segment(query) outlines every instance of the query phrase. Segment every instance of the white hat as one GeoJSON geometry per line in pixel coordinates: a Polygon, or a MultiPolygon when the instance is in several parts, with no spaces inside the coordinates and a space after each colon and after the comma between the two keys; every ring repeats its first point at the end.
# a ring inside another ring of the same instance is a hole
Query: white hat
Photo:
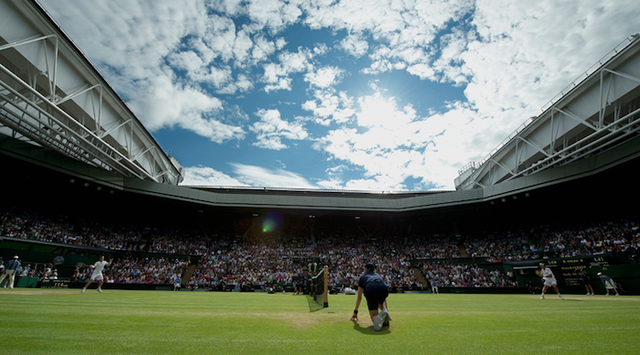
{"type": "Polygon", "coordinates": [[[603,274],[600,272],[597,273],[598,277],[599,276],[603,274]]]}
{"type": "Polygon", "coordinates": [[[20,257],[16,255],[12,258],[17,259],[20,257]]]}

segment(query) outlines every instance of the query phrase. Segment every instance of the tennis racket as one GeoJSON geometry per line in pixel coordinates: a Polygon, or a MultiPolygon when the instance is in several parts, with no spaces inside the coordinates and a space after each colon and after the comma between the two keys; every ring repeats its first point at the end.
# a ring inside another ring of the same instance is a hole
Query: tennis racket
{"type": "Polygon", "coordinates": [[[89,267],[90,266],[82,262],[77,262],[76,265],[76,267],[83,268],[89,267]]]}

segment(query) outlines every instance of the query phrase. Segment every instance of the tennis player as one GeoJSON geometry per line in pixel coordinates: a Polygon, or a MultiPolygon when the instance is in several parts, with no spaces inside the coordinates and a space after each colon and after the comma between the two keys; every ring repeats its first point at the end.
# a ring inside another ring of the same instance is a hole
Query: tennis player
{"type": "Polygon", "coordinates": [[[540,299],[545,299],[545,294],[549,286],[552,286],[557,293],[560,299],[564,299],[561,294],[557,286],[557,281],[551,269],[547,268],[544,263],[540,263],[541,272],[542,280],[544,285],[542,291],[540,299]]]}
{"type": "Polygon", "coordinates": [[[104,268],[112,263],[113,258],[108,262],[104,260],[104,256],[102,254],[99,261],[89,267],[94,269],[90,279],[82,289],[82,293],[84,293],[89,285],[95,280],[100,281],[97,289],[98,292],[102,293],[101,287],[103,284],[104,279],[103,272],[104,268]]]}
{"type": "Polygon", "coordinates": [[[350,320],[358,320],[358,311],[363,293],[367,301],[367,304],[370,316],[373,323],[373,327],[375,331],[379,331],[383,325],[388,326],[388,322],[391,320],[388,312],[386,299],[388,296],[388,288],[384,283],[382,277],[374,272],[376,266],[372,263],[365,264],[365,273],[359,278],[357,297],[354,312],[350,320]]]}
{"type": "Polygon", "coordinates": [[[600,278],[604,285],[606,290],[606,296],[609,296],[611,290],[615,290],[616,296],[619,296],[619,292],[618,292],[616,283],[613,279],[606,275],[602,274],[602,272],[598,272],[598,274],[597,274],[600,278]]]}

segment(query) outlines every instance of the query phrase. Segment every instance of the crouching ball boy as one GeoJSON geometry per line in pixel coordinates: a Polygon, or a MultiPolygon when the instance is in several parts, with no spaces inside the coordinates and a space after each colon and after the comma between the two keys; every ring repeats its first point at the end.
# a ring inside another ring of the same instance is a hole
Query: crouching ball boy
{"type": "Polygon", "coordinates": [[[373,327],[375,331],[379,331],[383,326],[388,326],[390,319],[387,307],[388,288],[384,283],[382,277],[374,272],[376,266],[372,263],[365,264],[365,273],[359,278],[358,287],[357,298],[354,312],[350,320],[358,320],[358,311],[363,293],[367,301],[367,304],[370,316],[373,323],[373,327]]]}

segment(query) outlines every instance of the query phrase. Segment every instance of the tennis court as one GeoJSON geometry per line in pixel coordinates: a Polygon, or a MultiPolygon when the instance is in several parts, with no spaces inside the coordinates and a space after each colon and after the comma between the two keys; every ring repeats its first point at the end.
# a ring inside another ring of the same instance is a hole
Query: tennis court
{"type": "Polygon", "coordinates": [[[329,295],[329,307],[311,312],[306,296],[277,293],[135,291],[111,290],[106,286],[103,294],[91,289],[82,295],[77,289],[46,290],[38,289],[0,290],[0,331],[3,341],[3,354],[81,354],[98,353],[157,354],[180,353],[213,354],[429,354],[625,354],[640,353],[640,296],[607,297],[603,296],[565,295],[565,302],[549,295],[546,300],[540,300],[538,295],[391,294],[388,301],[392,320],[391,327],[374,332],[362,306],[358,323],[348,322],[355,303],[355,295],[329,295]]]}

